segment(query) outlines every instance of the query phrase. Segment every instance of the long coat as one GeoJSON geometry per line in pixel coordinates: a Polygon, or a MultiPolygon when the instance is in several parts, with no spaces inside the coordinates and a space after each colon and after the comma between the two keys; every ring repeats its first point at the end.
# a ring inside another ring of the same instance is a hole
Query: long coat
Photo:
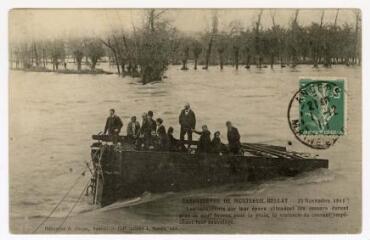
{"type": "Polygon", "coordinates": [[[227,133],[227,137],[229,145],[230,150],[233,152],[237,152],[240,148],[240,135],[237,128],[233,127],[231,127],[231,128],[227,133]]]}
{"type": "Polygon", "coordinates": [[[207,131],[200,131],[202,132],[197,131],[193,131],[196,133],[200,135],[199,142],[198,141],[197,151],[200,152],[211,152],[212,148],[212,145],[210,135],[211,135],[210,131],[206,130],[207,131]]]}
{"type": "Polygon", "coordinates": [[[190,109],[189,110],[188,114],[186,114],[185,109],[183,109],[180,114],[179,117],[179,123],[183,129],[195,129],[196,121],[195,113],[190,109]]]}
{"type": "Polygon", "coordinates": [[[117,135],[120,131],[123,125],[122,121],[121,120],[118,116],[114,115],[114,116],[111,117],[111,116],[107,118],[104,131],[104,134],[108,133],[108,135],[112,135],[116,133],[115,132],[114,130],[118,130],[117,133],[117,135]]]}
{"type": "Polygon", "coordinates": [[[127,130],[127,136],[132,137],[137,137],[139,134],[140,129],[140,125],[139,122],[136,121],[135,123],[131,122],[128,123],[127,130]],[[133,124],[135,124],[135,129],[133,129],[133,124]]]}
{"type": "Polygon", "coordinates": [[[159,146],[161,150],[167,150],[168,146],[168,139],[165,128],[163,125],[160,125],[157,129],[157,135],[159,139],[159,146]]]}
{"type": "Polygon", "coordinates": [[[141,134],[142,134],[147,137],[151,137],[151,134],[153,131],[156,132],[156,122],[152,119],[147,119],[142,123],[141,130],[141,134]]]}

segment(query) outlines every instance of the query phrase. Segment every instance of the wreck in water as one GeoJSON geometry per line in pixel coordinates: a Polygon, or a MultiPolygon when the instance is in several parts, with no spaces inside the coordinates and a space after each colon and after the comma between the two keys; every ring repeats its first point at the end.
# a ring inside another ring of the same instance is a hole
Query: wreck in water
{"type": "Polygon", "coordinates": [[[183,141],[190,146],[189,151],[183,152],[168,152],[149,150],[136,150],[133,144],[124,136],[120,136],[117,144],[112,144],[112,137],[105,135],[92,135],[94,142],[91,147],[91,159],[93,167],[92,171],[91,190],[93,198],[93,203],[102,206],[108,205],[118,200],[137,197],[146,192],[156,193],[161,192],[175,192],[217,185],[270,179],[279,176],[294,176],[300,173],[320,168],[328,168],[328,160],[324,159],[310,158],[305,157],[301,154],[287,151],[285,147],[260,144],[242,143],[242,153],[238,155],[210,153],[196,153],[197,141],[183,141]]]}

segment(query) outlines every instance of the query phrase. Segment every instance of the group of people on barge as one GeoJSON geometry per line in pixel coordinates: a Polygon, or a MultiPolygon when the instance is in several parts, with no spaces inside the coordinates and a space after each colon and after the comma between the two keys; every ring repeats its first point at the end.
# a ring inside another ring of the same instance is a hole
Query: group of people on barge
{"type": "MultiPolygon", "coordinates": [[[[159,118],[154,120],[153,111],[148,111],[147,113],[143,113],[141,125],[135,116],[132,116],[130,121],[127,126],[126,131],[127,138],[134,144],[138,150],[150,150],[152,149],[162,151],[186,151],[192,143],[192,137],[193,133],[200,135],[197,145],[196,151],[199,153],[226,153],[239,154],[241,146],[240,141],[240,135],[237,128],[233,126],[230,121],[226,121],[228,145],[222,143],[220,130],[215,132],[211,141],[211,133],[208,129],[207,125],[203,125],[200,131],[196,131],[196,117],[194,111],[190,108],[190,104],[186,103],[179,115],[180,133],[180,139],[176,139],[174,136],[174,128],[171,126],[166,130],[163,119],[159,118]],[[187,141],[185,141],[185,134],[187,137],[187,141]]],[[[108,118],[107,118],[104,130],[104,134],[111,135],[113,139],[118,136],[123,126],[123,123],[119,116],[116,114],[114,109],[110,109],[108,118]]]]}

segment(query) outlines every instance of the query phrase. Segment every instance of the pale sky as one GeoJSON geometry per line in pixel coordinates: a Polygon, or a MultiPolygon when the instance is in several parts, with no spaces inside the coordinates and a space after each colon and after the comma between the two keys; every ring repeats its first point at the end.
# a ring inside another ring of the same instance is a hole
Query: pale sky
{"type": "MultiPolygon", "coordinates": [[[[9,37],[10,41],[28,39],[41,39],[46,38],[50,39],[64,37],[103,36],[111,31],[121,28],[131,31],[134,24],[137,28],[142,25],[144,20],[144,10],[138,9],[14,9],[9,14],[9,37]]],[[[260,10],[254,9],[221,9],[215,10],[209,9],[168,9],[162,16],[168,20],[174,26],[179,30],[185,32],[196,32],[203,31],[210,28],[211,18],[216,10],[219,19],[219,29],[227,31],[231,21],[239,21],[244,28],[250,27],[256,20],[260,10]]],[[[262,17],[262,27],[268,27],[272,25],[271,15],[275,15],[275,19],[276,23],[286,27],[294,16],[295,9],[264,9],[262,17]]],[[[298,22],[302,25],[307,25],[313,22],[319,22],[322,13],[322,9],[302,9],[299,13],[298,22]]],[[[355,21],[355,16],[354,9],[340,9],[337,22],[340,25],[347,23],[354,25],[355,21]]],[[[330,23],[334,22],[337,9],[327,9],[325,12],[324,23],[330,23]]]]}

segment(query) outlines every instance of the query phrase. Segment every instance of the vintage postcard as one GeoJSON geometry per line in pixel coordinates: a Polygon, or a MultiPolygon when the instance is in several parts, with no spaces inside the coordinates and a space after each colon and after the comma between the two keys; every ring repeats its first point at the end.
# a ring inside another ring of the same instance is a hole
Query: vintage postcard
{"type": "Polygon", "coordinates": [[[10,233],[16,234],[283,234],[361,233],[362,229],[362,107],[361,44],[362,18],[360,9],[334,9],[12,9],[9,14],[9,182],[10,233]]]}

